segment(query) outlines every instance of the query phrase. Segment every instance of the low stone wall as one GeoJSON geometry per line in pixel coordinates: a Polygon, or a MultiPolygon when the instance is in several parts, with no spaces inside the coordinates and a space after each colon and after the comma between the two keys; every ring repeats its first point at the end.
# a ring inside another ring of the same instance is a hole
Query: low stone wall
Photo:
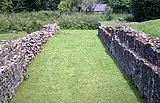
{"type": "Polygon", "coordinates": [[[36,56],[42,50],[42,46],[46,43],[49,38],[56,34],[56,33],[59,29],[59,26],[56,24],[48,24],[50,25],[45,25],[43,29],[40,31],[34,32],[30,34],[29,34],[25,37],[21,38],[17,40],[7,41],[0,41],[0,103],[8,103],[15,93],[20,85],[23,81],[28,76],[27,71],[28,71],[27,68],[28,66],[36,56]]]}
{"type": "Polygon", "coordinates": [[[136,30],[132,29],[127,26],[122,25],[120,26],[100,26],[99,31],[99,35],[102,40],[104,43],[105,47],[109,50],[120,66],[124,69],[126,73],[134,82],[136,87],[137,87],[141,94],[143,94],[146,99],[147,103],[160,103],[160,39],[158,38],[153,38],[150,36],[142,32],[137,32],[136,30]]]}

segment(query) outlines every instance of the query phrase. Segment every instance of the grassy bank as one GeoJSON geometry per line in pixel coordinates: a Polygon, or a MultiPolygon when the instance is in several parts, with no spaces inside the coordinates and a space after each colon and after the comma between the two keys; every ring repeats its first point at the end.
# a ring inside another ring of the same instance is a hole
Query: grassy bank
{"type": "Polygon", "coordinates": [[[139,23],[135,23],[131,25],[133,28],[144,32],[149,34],[153,36],[154,37],[160,37],[160,19],[156,20],[152,20],[144,22],[139,23]]]}
{"type": "Polygon", "coordinates": [[[63,30],[59,35],[55,37],[50,39],[48,43],[46,44],[44,49],[42,53],[37,57],[29,67],[30,73],[29,79],[23,83],[15,96],[11,102],[12,103],[141,103],[142,101],[137,91],[133,86],[130,81],[126,79],[126,78],[121,72],[110,56],[105,50],[98,37],[97,36],[97,30],[63,30]]]}
{"type": "Polygon", "coordinates": [[[22,37],[28,34],[25,32],[19,32],[17,33],[10,33],[0,34],[0,41],[3,40],[14,40],[22,37]]]}

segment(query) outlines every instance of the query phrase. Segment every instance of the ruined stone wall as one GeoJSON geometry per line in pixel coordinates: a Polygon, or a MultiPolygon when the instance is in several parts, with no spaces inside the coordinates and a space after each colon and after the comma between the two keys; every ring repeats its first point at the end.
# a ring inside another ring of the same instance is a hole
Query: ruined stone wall
{"type": "Polygon", "coordinates": [[[40,31],[34,32],[30,34],[29,34],[25,37],[21,38],[17,40],[5,41],[0,41],[0,103],[8,103],[15,93],[20,85],[25,79],[28,74],[27,73],[28,70],[27,69],[28,66],[36,56],[42,50],[42,46],[46,43],[49,38],[55,35],[59,28],[60,27],[56,24],[48,24],[50,25],[45,25],[43,29],[40,31]]]}
{"type": "Polygon", "coordinates": [[[142,32],[136,32],[138,31],[132,29],[127,26],[100,26],[99,31],[99,35],[103,42],[106,48],[110,51],[112,55],[116,60],[119,65],[123,68],[126,73],[134,82],[136,87],[137,87],[141,94],[143,94],[146,98],[147,103],[160,103],[160,39],[158,38],[153,38],[150,36],[142,32]]]}

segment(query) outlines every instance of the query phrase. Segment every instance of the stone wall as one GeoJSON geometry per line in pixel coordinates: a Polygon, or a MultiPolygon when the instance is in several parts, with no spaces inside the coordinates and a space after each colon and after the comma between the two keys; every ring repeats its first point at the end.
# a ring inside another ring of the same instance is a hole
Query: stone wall
{"type": "Polygon", "coordinates": [[[54,36],[59,29],[59,26],[56,24],[48,24],[50,25],[45,25],[43,29],[40,31],[34,32],[30,34],[29,34],[25,37],[21,38],[17,40],[7,41],[0,41],[0,103],[8,103],[15,93],[20,85],[23,81],[28,76],[27,71],[28,71],[27,68],[28,66],[36,56],[42,49],[42,47],[47,41],[50,37],[54,36]]]}
{"type": "Polygon", "coordinates": [[[106,48],[111,52],[112,56],[116,59],[117,63],[121,66],[129,77],[133,80],[136,87],[137,87],[141,94],[143,94],[146,99],[147,103],[160,103],[160,39],[158,38],[153,38],[150,36],[142,32],[139,32],[124,25],[120,25],[122,26],[100,26],[99,31],[99,35],[103,42],[106,48]]]}

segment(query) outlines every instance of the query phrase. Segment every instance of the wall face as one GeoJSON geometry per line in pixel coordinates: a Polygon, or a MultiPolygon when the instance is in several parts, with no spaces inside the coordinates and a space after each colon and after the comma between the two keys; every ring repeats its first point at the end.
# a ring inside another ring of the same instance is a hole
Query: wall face
{"type": "Polygon", "coordinates": [[[43,29],[40,31],[35,32],[30,34],[25,37],[21,38],[17,40],[11,41],[0,41],[0,103],[8,103],[13,96],[17,90],[19,86],[27,77],[28,76],[27,71],[28,71],[27,68],[28,66],[36,56],[42,49],[42,46],[46,43],[48,39],[54,35],[55,35],[59,28],[60,27],[56,24],[48,24],[50,25],[45,25],[43,29]]]}
{"type": "Polygon", "coordinates": [[[119,65],[123,68],[128,76],[134,81],[135,85],[138,89],[146,98],[148,103],[160,103],[160,39],[155,39],[146,34],[142,33],[143,32],[138,32],[132,29],[125,26],[118,27],[114,26],[115,27],[107,26],[109,27],[101,26],[99,30],[99,35],[103,42],[106,48],[110,51],[112,55],[116,60],[119,65]]]}

